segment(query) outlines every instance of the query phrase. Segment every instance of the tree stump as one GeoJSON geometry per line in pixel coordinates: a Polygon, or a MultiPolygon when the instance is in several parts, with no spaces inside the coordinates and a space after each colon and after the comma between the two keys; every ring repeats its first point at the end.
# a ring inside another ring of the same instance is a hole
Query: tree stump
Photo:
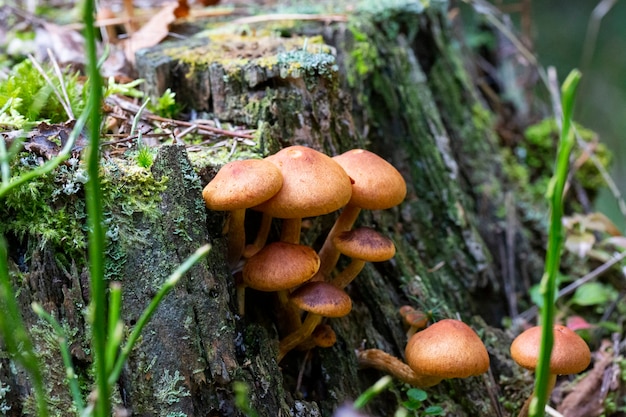
{"type": "MultiPolygon", "coordinates": [[[[182,145],[162,146],[150,171],[132,167],[132,161],[108,161],[103,165],[109,242],[107,252],[108,278],[123,284],[123,319],[130,328],[170,271],[207,240],[214,246],[208,261],[195,267],[162,303],[133,352],[118,385],[115,403],[139,416],[239,416],[234,384],[242,381],[249,389],[249,404],[261,416],[331,416],[341,404],[353,400],[381,376],[378,371],[358,369],[355,349],[377,347],[402,358],[406,337],[397,308],[406,303],[433,313],[435,319],[456,316],[472,326],[486,343],[492,363],[489,375],[445,382],[428,390],[430,403],[442,406],[448,416],[505,416],[512,411],[499,405],[502,396],[514,404],[526,395],[516,387],[529,381],[512,365],[508,353],[510,336],[498,328],[509,309],[503,287],[515,284],[515,270],[539,278],[543,255],[533,250],[521,220],[510,180],[505,176],[493,125],[493,115],[486,109],[463,64],[446,19],[444,3],[422,8],[418,2],[396,2],[385,6],[360,2],[344,21],[318,21],[251,24],[246,33],[219,33],[196,39],[168,43],[137,53],[137,68],[150,94],[157,97],[168,87],[187,109],[207,113],[220,120],[256,128],[256,146],[235,151],[265,156],[289,145],[306,145],[332,156],[353,148],[367,148],[391,162],[403,174],[409,188],[405,202],[391,210],[361,213],[359,224],[374,227],[394,240],[398,252],[392,261],[368,266],[348,289],[355,307],[348,316],[330,321],[339,339],[332,348],[291,352],[279,365],[276,359],[279,334],[270,294],[248,291],[246,317],[237,315],[234,282],[225,260],[224,214],[205,210],[200,190],[226,160],[190,155],[182,145]]],[[[49,340],[50,331],[30,313],[30,302],[39,301],[65,324],[72,335],[72,354],[83,379],[88,382],[90,359],[84,311],[88,301],[88,278],[85,267],[84,242],[69,250],[38,233],[8,233],[15,265],[13,275],[26,320],[35,333],[57,415],[65,415],[70,406],[58,352],[49,340]]],[[[10,358],[3,354],[0,358],[0,379],[11,388],[3,400],[12,407],[7,415],[21,415],[28,410],[28,376],[14,369],[10,358]]],[[[392,415],[406,395],[400,383],[368,404],[364,411],[373,415],[392,415]]],[[[330,215],[312,220],[302,235],[302,241],[317,248],[335,219],[330,215]]],[[[47,203],[70,208],[73,216],[85,215],[80,192],[68,195],[49,194],[47,203]]],[[[23,215],[18,209],[0,209],[14,221],[23,215]]],[[[46,187],[59,187],[51,178],[46,187]]],[[[72,237],[77,231],[59,231],[72,237]]]]}

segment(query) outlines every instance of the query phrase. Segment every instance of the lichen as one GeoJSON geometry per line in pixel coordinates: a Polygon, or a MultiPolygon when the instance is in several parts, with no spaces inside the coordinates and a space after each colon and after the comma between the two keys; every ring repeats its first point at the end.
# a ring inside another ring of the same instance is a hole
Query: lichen
{"type": "Polygon", "coordinates": [[[172,376],[168,370],[166,369],[156,385],[157,389],[154,395],[156,400],[160,404],[172,405],[179,402],[181,398],[191,396],[191,394],[183,385],[179,385],[180,382],[184,382],[185,379],[181,376],[177,369],[172,376]]]}

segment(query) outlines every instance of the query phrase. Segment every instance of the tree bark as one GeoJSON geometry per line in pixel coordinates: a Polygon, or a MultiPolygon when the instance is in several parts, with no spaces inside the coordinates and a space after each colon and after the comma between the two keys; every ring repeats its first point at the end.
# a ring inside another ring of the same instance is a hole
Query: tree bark
{"type": "MultiPolygon", "coordinates": [[[[339,339],[332,348],[291,352],[279,365],[276,360],[280,326],[272,309],[273,295],[248,290],[246,317],[237,315],[234,282],[225,259],[224,213],[206,211],[200,191],[225,160],[190,158],[183,145],[162,146],[149,173],[151,187],[158,195],[150,209],[111,202],[107,257],[109,278],[121,282],[123,290],[123,319],[130,329],[168,274],[193,251],[207,241],[214,245],[208,260],[192,270],[160,306],[130,358],[117,388],[116,403],[136,415],[239,416],[233,384],[241,380],[249,387],[249,403],[260,416],[331,416],[338,406],[355,398],[382,375],[378,371],[358,369],[355,349],[377,347],[402,358],[406,337],[397,308],[407,303],[433,313],[435,319],[458,317],[474,327],[485,343],[492,359],[491,372],[481,377],[446,381],[428,390],[430,403],[443,406],[447,416],[502,416],[511,413],[499,404],[503,396],[515,402],[527,394],[517,392],[518,384],[528,382],[513,366],[507,352],[511,337],[499,328],[501,320],[512,311],[503,287],[521,291],[515,271],[541,276],[541,253],[532,250],[516,201],[504,172],[492,120],[463,64],[450,31],[443,6],[433,5],[421,11],[410,3],[362,10],[342,22],[321,22],[283,26],[292,39],[263,36],[270,24],[255,25],[256,36],[211,38],[166,44],[138,53],[137,66],[150,94],[157,97],[169,86],[189,109],[210,112],[223,121],[257,128],[256,147],[244,151],[264,156],[288,145],[301,144],[335,155],[352,148],[368,148],[396,166],[407,181],[408,195],[403,204],[391,210],[361,213],[359,224],[371,226],[392,238],[398,249],[393,261],[367,266],[348,290],[355,306],[347,317],[329,320],[339,339]]],[[[15,283],[27,322],[34,329],[58,416],[69,409],[70,398],[63,384],[64,371],[53,343],[46,342],[50,332],[30,313],[30,302],[37,300],[62,321],[72,333],[72,353],[85,380],[90,362],[84,309],[89,300],[85,261],[34,234],[11,237],[15,283]]],[[[0,378],[11,389],[5,399],[12,407],[8,415],[23,415],[27,410],[28,378],[4,355],[0,357],[0,378]]],[[[406,395],[399,383],[367,405],[370,415],[392,415],[406,395]]],[[[335,215],[314,219],[303,232],[302,241],[318,248],[335,215]]],[[[109,166],[103,172],[107,183],[124,188],[137,178],[120,162],[118,171],[109,166]]]]}

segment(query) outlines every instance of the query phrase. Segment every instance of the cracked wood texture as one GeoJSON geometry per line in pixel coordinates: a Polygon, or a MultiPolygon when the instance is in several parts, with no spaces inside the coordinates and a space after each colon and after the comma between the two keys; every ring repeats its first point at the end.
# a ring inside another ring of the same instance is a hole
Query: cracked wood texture
{"type": "MultiPolygon", "coordinates": [[[[367,266],[348,290],[355,307],[347,317],[330,320],[339,341],[332,348],[290,352],[282,363],[275,362],[281,322],[272,309],[273,295],[248,290],[245,318],[237,315],[234,284],[225,260],[226,239],[222,234],[224,214],[205,210],[200,191],[226,160],[191,164],[183,145],[162,146],[149,175],[166,185],[158,189],[158,209],[150,215],[120,209],[111,214],[112,222],[126,225],[107,252],[112,278],[121,280],[124,300],[123,319],[131,327],[166,276],[187,256],[208,240],[214,247],[207,261],[195,267],[162,303],[133,352],[118,385],[114,402],[137,416],[242,416],[235,404],[234,383],[240,381],[248,385],[250,406],[261,416],[331,416],[339,406],[354,399],[382,375],[377,371],[357,369],[355,349],[377,347],[402,358],[406,337],[397,308],[406,303],[434,313],[434,318],[457,317],[474,327],[485,343],[491,356],[491,372],[480,377],[446,381],[428,390],[430,403],[443,406],[447,416],[512,416],[512,411],[501,406],[501,396],[517,404],[529,390],[517,392],[520,378],[507,355],[511,337],[498,328],[508,309],[503,289],[518,269],[539,278],[542,259],[531,248],[521,220],[512,229],[506,226],[518,209],[505,176],[490,118],[464,66],[446,17],[446,4],[435,3],[425,9],[412,2],[398,2],[385,6],[366,3],[344,22],[257,23],[244,34],[218,35],[164,44],[138,53],[137,68],[153,97],[170,87],[187,108],[210,113],[220,120],[257,128],[257,146],[251,151],[264,156],[288,145],[307,145],[333,156],[357,146],[371,150],[396,165],[408,184],[408,197],[399,207],[381,212],[363,212],[357,223],[374,227],[394,240],[398,253],[392,261],[367,266]]],[[[37,299],[72,330],[72,353],[83,378],[88,381],[89,352],[83,313],[88,301],[87,272],[58,265],[68,263],[66,256],[34,234],[24,246],[26,265],[16,281],[23,310],[43,358],[57,416],[71,409],[69,395],[63,384],[63,368],[48,329],[34,318],[28,306],[37,299]]],[[[28,377],[19,371],[11,371],[11,358],[1,355],[0,378],[12,388],[5,397],[12,407],[8,415],[22,415],[27,409],[28,377]]],[[[368,404],[364,413],[389,417],[405,397],[403,385],[397,384],[368,404]]],[[[308,221],[302,240],[318,248],[335,215],[308,221]]],[[[115,182],[115,171],[107,170],[108,181],[115,182]]],[[[16,265],[23,254],[11,253],[16,265]]]]}

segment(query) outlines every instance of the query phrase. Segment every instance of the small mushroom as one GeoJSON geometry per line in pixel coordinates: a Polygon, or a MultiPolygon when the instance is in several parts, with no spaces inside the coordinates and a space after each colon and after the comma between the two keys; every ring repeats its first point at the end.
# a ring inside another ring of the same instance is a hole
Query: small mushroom
{"type": "Polygon", "coordinates": [[[264,160],[256,159],[231,161],[221,168],[215,176],[204,188],[202,194],[207,208],[218,211],[230,211],[230,216],[228,223],[228,261],[232,268],[238,261],[243,253],[246,239],[244,225],[246,209],[257,205],[267,200],[273,196],[281,189],[283,182],[282,175],[276,166],[264,160]]]}
{"type": "Polygon", "coordinates": [[[296,330],[288,335],[280,341],[278,361],[280,362],[287,353],[297,346],[306,341],[324,317],[342,317],[348,314],[352,308],[352,302],[348,294],[344,291],[329,283],[321,281],[316,281],[307,283],[294,290],[290,296],[290,301],[300,309],[308,312],[307,316],[300,327],[296,330]]]}
{"type": "Polygon", "coordinates": [[[485,373],[489,367],[489,357],[486,349],[481,340],[472,329],[461,321],[450,319],[444,319],[413,335],[407,344],[405,351],[406,363],[395,357],[379,349],[369,349],[358,352],[358,362],[363,367],[371,367],[388,373],[404,382],[417,387],[425,388],[438,384],[442,379],[451,378],[464,378],[485,373]]]}
{"type": "MultiPolygon", "coordinates": [[[[553,332],[553,344],[549,367],[550,373],[547,396],[549,396],[556,382],[557,375],[575,374],[581,372],[590,365],[591,357],[590,349],[583,339],[576,333],[567,327],[560,325],[554,325],[553,332]]],[[[534,372],[538,363],[542,329],[539,325],[526,330],[516,337],[512,343],[510,349],[512,359],[519,365],[534,372]]],[[[517,417],[527,417],[534,394],[526,400],[517,417]]]]}
{"type": "Polygon", "coordinates": [[[295,288],[310,279],[317,271],[319,267],[319,258],[314,250],[308,246],[283,242],[274,242],[269,244],[256,254],[247,260],[242,270],[242,284],[238,287],[239,311],[243,315],[243,298],[241,294],[246,286],[261,291],[277,292],[282,308],[286,313],[286,318],[289,329],[294,329],[300,326],[299,314],[288,307],[288,290],[295,288]]]}
{"type": "Polygon", "coordinates": [[[359,273],[363,268],[366,262],[382,262],[391,259],[395,254],[396,249],[394,243],[389,239],[371,228],[363,227],[352,230],[342,232],[333,239],[334,246],[338,252],[352,258],[350,264],[339,274],[330,281],[339,288],[345,288],[359,273]]]}
{"type": "Polygon", "coordinates": [[[402,318],[403,322],[408,329],[406,334],[408,339],[409,338],[418,331],[426,327],[430,319],[430,315],[409,305],[403,305],[399,310],[400,315],[402,318]]]}
{"type": "Polygon", "coordinates": [[[381,210],[393,207],[401,203],[406,195],[406,184],[401,174],[389,163],[378,155],[363,149],[353,149],[333,158],[344,170],[352,180],[352,197],[339,216],[319,252],[321,263],[320,270],[315,278],[317,280],[319,275],[325,279],[329,277],[337,262],[339,255],[333,245],[333,240],[339,233],[349,230],[353,225],[362,209],[373,210],[381,210]]]}

